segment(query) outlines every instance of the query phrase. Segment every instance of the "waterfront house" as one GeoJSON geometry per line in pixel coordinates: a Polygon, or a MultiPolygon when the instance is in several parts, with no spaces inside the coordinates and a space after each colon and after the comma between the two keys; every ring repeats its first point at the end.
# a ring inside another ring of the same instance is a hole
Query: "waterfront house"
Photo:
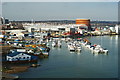
{"type": "Polygon", "coordinates": [[[38,57],[36,56],[31,55],[24,52],[21,52],[14,51],[10,52],[6,57],[6,60],[11,62],[14,61],[12,62],[16,61],[18,62],[21,61],[36,61],[38,57]]]}

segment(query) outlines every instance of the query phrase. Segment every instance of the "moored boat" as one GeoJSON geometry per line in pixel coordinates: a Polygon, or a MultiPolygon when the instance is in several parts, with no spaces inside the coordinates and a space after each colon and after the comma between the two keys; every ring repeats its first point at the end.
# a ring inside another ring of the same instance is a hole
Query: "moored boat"
{"type": "Polygon", "coordinates": [[[70,51],[75,51],[75,47],[71,45],[69,48],[70,51]]]}
{"type": "Polygon", "coordinates": [[[76,51],[80,52],[82,50],[80,46],[77,46],[76,51]]]}
{"type": "Polygon", "coordinates": [[[56,43],[54,42],[52,42],[52,47],[55,47],[56,45],[56,43]]]}

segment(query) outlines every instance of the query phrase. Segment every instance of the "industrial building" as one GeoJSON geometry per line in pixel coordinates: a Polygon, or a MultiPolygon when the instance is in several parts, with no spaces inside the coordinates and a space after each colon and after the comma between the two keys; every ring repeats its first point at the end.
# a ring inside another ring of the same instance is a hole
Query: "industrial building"
{"type": "Polygon", "coordinates": [[[117,34],[120,34],[120,25],[116,25],[115,28],[117,34]]]}
{"type": "Polygon", "coordinates": [[[92,30],[91,29],[90,19],[76,19],[76,24],[86,24],[84,25],[88,26],[88,30],[92,30]]]}

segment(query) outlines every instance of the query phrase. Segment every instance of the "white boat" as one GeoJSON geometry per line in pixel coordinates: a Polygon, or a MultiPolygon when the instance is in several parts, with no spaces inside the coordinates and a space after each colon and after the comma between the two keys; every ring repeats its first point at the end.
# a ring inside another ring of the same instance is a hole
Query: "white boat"
{"type": "Polygon", "coordinates": [[[94,46],[90,46],[90,48],[89,49],[93,51],[95,47],[94,46]]]}
{"type": "Polygon", "coordinates": [[[24,45],[21,44],[17,44],[21,47],[24,45]]]}
{"type": "Polygon", "coordinates": [[[71,45],[69,43],[67,47],[69,48],[71,45]]]}
{"type": "Polygon", "coordinates": [[[59,40],[58,42],[58,47],[61,47],[61,43],[62,44],[59,40]]]}
{"type": "Polygon", "coordinates": [[[40,54],[40,52],[36,52],[33,54],[38,55],[40,54]]]}
{"type": "Polygon", "coordinates": [[[47,42],[46,46],[50,46],[49,42],[48,44],[47,42]]]}
{"type": "Polygon", "coordinates": [[[97,45],[93,51],[93,52],[98,53],[100,53],[101,49],[100,51],[101,46],[99,45],[97,45]]]}
{"type": "Polygon", "coordinates": [[[108,53],[108,50],[101,48],[100,51],[102,53],[108,53]]]}
{"type": "Polygon", "coordinates": [[[18,43],[14,43],[14,46],[17,46],[18,43]]]}
{"type": "Polygon", "coordinates": [[[45,51],[41,53],[44,55],[47,56],[49,55],[49,53],[45,51]]]}
{"type": "Polygon", "coordinates": [[[76,49],[76,51],[80,52],[81,51],[81,47],[79,45],[76,49]]]}
{"type": "Polygon", "coordinates": [[[72,44],[69,48],[70,51],[75,51],[75,47],[72,46],[72,44]]]}
{"type": "Polygon", "coordinates": [[[103,49],[100,45],[95,46],[100,49],[100,53],[108,53],[108,50],[107,49],[103,49]]]}
{"type": "Polygon", "coordinates": [[[32,50],[28,50],[27,53],[34,53],[34,51],[32,50]]]}
{"type": "Polygon", "coordinates": [[[104,49],[99,45],[97,45],[93,51],[99,53],[108,53],[108,50],[104,49]]]}
{"type": "Polygon", "coordinates": [[[90,48],[92,46],[89,45],[85,45],[86,48],[90,48]]]}
{"type": "Polygon", "coordinates": [[[104,53],[108,53],[108,50],[104,49],[103,51],[104,53]]]}
{"type": "Polygon", "coordinates": [[[56,45],[56,43],[54,42],[52,42],[52,47],[55,47],[56,45]]]}
{"type": "Polygon", "coordinates": [[[81,44],[84,46],[87,44],[83,42],[81,44]]]}
{"type": "Polygon", "coordinates": [[[93,50],[93,52],[98,53],[100,52],[100,49],[96,48],[93,50]]]}

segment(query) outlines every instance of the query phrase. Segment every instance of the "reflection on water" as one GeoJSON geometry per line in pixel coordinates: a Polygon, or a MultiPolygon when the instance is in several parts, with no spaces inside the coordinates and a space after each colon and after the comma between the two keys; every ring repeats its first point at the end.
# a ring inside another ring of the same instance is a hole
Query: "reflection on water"
{"type": "Polygon", "coordinates": [[[76,52],[70,51],[71,54],[74,54],[76,52]]]}
{"type": "Polygon", "coordinates": [[[104,55],[108,55],[108,53],[104,53],[104,55]]]}
{"type": "Polygon", "coordinates": [[[93,56],[97,57],[98,55],[98,53],[93,53],[93,56]]]}
{"type": "Polygon", "coordinates": [[[78,52],[70,51],[70,54],[75,54],[80,55],[81,53],[82,52],[78,52]]]}
{"type": "Polygon", "coordinates": [[[117,41],[115,41],[117,45],[118,43],[118,36],[115,36],[115,40],[117,41]]]}
{"type": "Polygon", "coordinates": [[[92,53],[94,57],[95,56],[104,55],[108,56],[110,54],[106,53],[92,53]]]}
{"type": "Polygon", "coordinates": [[[81,54],[81,50],[80,52],[77,52],[77,55],[80,55],[81,54]]]}
{"type": "Polygon", "coordinates": [[[38,61],[40,62],[37,62],[43,66],[36,68],[30,68],[27,72],[19,73],[18,74],[20,77],[25,78],[115,78],[119,75],[117,74],[118,68],[118,53],[117,48],[118,50],[117,43],[116,45],[118,37],[116,36],[95,36],[93,37],[88,37],[91,43],[96,44],[101,44],[102,46],[103,47],[108,49],[110,51],[106,54],[104,54],[92,53],[89,49],[82,47],[82,51],[80,52],[70,52],[67,47],[67,44],[64,42],[62,42],[62,46],[61,48],[57,48],[51,47],[50,55],[48,59],[43,59],[38,61]],[[102,45],[101,43],[102,41],[102,45]]]}

